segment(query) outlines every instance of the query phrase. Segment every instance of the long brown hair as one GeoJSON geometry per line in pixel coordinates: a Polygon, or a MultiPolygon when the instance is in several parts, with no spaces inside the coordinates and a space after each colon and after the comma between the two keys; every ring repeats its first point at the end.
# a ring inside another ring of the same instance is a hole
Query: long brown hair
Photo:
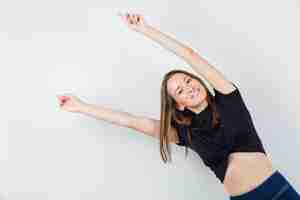
{"type": "MultiPolygon", "coordinates": [[[[164,75],[161,87],[161,96],[160,131],[160,154],[165,164],[168,160],[168,156],[170,161],[172,161],[170,150],[169,148],[168,131],[171,125],[171,120],[175,120],[176,123],[187,125],[191,125],[192,116],[187,116],[182,113],[184,112],[176,112],[176,102],[174,98],[167,92],[167,82],[170,78],[170,77],[176,73],[183,73],[197,80],[202,84],[205,89],[207,93],[207,100],[209,109],[212,113],[212,124],[213,128],[219,127],[220,121],[220,116],[216,109],[215,101],[214,96],[210,93],[208,89],[202,80],[197,76],[189,72],[182,70],[176,69],[170,71],[164,75]],[[167,155],[166,153],[167,150],[167,155]]],[[[189,146],[192,142],[191,135],[191,131],[192,130],[188,129],[188,140],[189,146]]],[[[185,147],[185,156],[187,156],[187,144],[185,147]]]]}

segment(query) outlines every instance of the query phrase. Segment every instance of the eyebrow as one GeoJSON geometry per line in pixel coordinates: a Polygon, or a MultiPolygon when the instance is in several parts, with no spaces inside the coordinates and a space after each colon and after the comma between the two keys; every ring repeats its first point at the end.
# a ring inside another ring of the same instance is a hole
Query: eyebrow
{"type": "MultiPolygon", "coordinates": [[[[177,95],[177,91],[179,88],[179,87],[178,85],[175,91],[175,95],[177,95]]],[[[186,76],[183,78],[183,79],[185,83],[185,78],[188,76],[186,76]]]]}

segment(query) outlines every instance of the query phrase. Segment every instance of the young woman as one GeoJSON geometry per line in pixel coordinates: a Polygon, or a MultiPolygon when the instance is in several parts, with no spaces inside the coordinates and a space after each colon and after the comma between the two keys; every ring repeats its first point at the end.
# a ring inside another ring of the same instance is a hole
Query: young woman
{"type": "Polygon", "coordinates": [[[183,70],[172,70],[164,76],[161,89],[161,111],[160,120],[137,116],[105,107],[88,104],[71,94],[57,96],[60,102],[61,109],[68,111],[81,113],[119,125],[131,128],[156,138],[160,140],[160,152],[164,162],[168,161],[168,156],[170,156],[169,143],[173,143],[193,150],[199,154],[205,165],[211,169],[223,185],[232,200],[256,200],[261,199],[300,200],[300,196],[282,173],[274,168],[256,131],[249,112],[244,102],[237,85],[226,79],[216,68],[211,65],[192,49],[179,42],[147,24],[142,15],[125,13],[125,15],[119,14],[120,17],[130,29],[143,34],[182,58],[193,67],[196,72],[203,77],[212,85],[215,96],[212,95],[200,77],[183,70]]]}

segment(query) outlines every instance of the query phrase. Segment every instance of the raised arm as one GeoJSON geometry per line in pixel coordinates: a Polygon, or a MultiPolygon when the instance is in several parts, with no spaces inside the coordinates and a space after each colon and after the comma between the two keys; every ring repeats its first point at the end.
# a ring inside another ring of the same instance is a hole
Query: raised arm
{"type": "Polygon", "coordinates": [[[145,23],[145,21],[141,15],[129,14],[125,15],[121,15],[123,19],[131,29],[141,33],[152,40],[158,43],[163,47],[178,56],[185,60],[197,73],[206,78],[209,83],[215,88],[220,91],[223,91],[223,93],[227,93],[232,91],[235,88],[230,81],[228,81],[224,75],[218,70],[210,64],[194,50],[190,47],[182,43],[153,27],[145,23]]]}

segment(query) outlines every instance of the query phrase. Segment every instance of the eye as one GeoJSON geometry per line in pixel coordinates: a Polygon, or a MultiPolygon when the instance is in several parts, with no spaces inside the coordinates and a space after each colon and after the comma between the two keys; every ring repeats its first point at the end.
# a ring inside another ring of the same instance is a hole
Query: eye
{"type": "MultiPolygon", "coordinates": [[[[190,83],[191,82],[191,78],[187,78],[187,81],[185,82],[190,83]]],[[[177,93],[180,94],[182,93],[182,90],[181,90],[177,93]]]]}
{"type": "MultiPolygon", "coordinates": [[[[186,82],[189,83],[190,83],[191,79],[192,78],[188,78],[186,82]]],[[[177,93],[180,94],[182,93],[182,90],[181,90],[177,93]]]]}

